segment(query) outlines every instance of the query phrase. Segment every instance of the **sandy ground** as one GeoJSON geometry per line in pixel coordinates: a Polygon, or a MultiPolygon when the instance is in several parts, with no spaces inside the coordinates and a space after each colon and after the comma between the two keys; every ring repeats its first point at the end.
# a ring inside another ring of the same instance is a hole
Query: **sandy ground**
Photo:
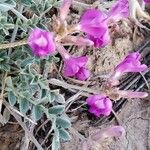
{"type": "MultiPolygon", "coordinates": [[[[123,109],[118,115],[119,119],[120,117],[121,125],[125,128],[126,132],[126,135],[123,137],[119,139],[110,139],[103,141],[93,142],[91,147],[90,150],[149,150],[150,148],[150,129],[149,131],[150,123],[150,119],[149,121],[150,113],[149,109],[150,103],[150,101],[141,99],[142,100],[136,99],[134,100],[129,100],[129,101],[123,109]]],[[[79,138],[80,138],[74,131],[73,133],[73,137],[71,141],[69,142],[64,143],[61,150],[83,150],[81,147],[81,142],[79,138]]],[[[86,128],[86,129],[91,135],[91,131],[98,131],[99,129],[99,127],[89,127],[88,129],[88,125],[85,122],[84,126],[82,123],[82,127],[86,128]]],[[[77,130],[80,128],[81,124],[75,124],[77,125],[73,127],[77,130]]],[[[114,122],[110,124],[112,125],[116,123],[114,122]]],[[[102,127],[106,126],[104,125],[105,126],[100,126],[102,127]]]]}
{"type": "Polygon", "coordinates": [[[140,100],[134,99],[136,100],[129,100],[129,101],[124,109],[118,116],[121,119],[122,123],[122,124],[125,128],[126,132],[126,136],[123,138],[110,144],[109,149],[112,150],[149,150],[150,148],[150,118],[150,111],[149,107],[150,105],[150,101],[148,100],[140,100]]]}

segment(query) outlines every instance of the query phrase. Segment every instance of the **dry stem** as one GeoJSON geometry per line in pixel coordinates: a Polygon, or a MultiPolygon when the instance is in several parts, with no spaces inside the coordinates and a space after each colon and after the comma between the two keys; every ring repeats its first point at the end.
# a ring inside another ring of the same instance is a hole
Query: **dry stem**
{"type": "Polygon", "coordinates": [[[27,40],[22,40],[20,41],[6,44],[1,44],[0,46],[0,50],[3,49],[13,48],[19,46],[26,45],[27,44],[27,40]]]}

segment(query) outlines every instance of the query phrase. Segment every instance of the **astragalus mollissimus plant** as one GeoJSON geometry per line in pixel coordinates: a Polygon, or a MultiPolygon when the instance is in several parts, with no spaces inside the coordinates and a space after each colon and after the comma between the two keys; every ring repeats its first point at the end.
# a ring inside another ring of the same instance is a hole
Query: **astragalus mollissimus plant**
{"type": "MultiPolygon", "coordinates": [[[[50,1],[45,0],[41,1],[31,0],[27,1],[23,0],[19,0],[16,2],[12,0],[2,0],[0,3],[0,27],[1,33],[0,40],[2,44],[0,46],[0,86],[1,90],[0,101],[0,108],[2,117],[5,118],[0,122],[4,124],[9,120],[9,113],[15,117],[15,118],[23,128],[30,139],[38,149],[43,149],[42,147],[45,141],[52,141],[50,145],[53,150],[56,150],[60,148],[60,140],[69,140],[70,136],[67,130],[71,127],[71,122],[65,111],[66,109],[66,102],[64,97],[59,90],[49,85],[49,68],[57,63],[62,59],[63,63],[62,73],[65,78],[69,77],[84,81],[89,80],[92,75],[87,66],[89,60],[87,56],[81,56],[71,55],[64,45],[72,45],[85,47],[89,46],[98,48],[102,48],[111,42],[109,23],[114,24],[124,18],[129,17],[129,8],[133,7],[134,3],[130,3],[126,0],[118,0],[116,4],[106,13],[94,8],[89,8],[85,10],[77,24],[71,25],[67,24],[67,18],[70,6],[75,3],[71,0],[65,0],[60,3],[54,0],[50,1]],[[42,117],[46,117],[51,126],[51,128],[48,133],[43,142],[39,143],[30,132],[26,125],[28,123],[35,125],[42,117]],[[58,7],[58,15],[53,17],[46,15],[52,7],[58,7]],[[24,122],[20,120],[24,116],[24,122]],[[4,112],[8,112],[6,117],[4,112]],[[6,106],[2,109],[2,105],[6,106]]],[[[87,98],[86,102],[89,106],[89,112],[98,117],[102,115],[108,116],[112,110],[112,100],[120,99],[121,97],[128,98],[143,98],[149,95],[145,92],[139,92],[119,90],[117,86],[120,82],[120,77],[126,73],[131,72],[141,72],[146,70],[147,66],[140,63],[141,53],[135,52],[128,55],[112,72],[106,81],[103,86],[103,90],[96,95],[92,95],[87,98]]],[[[118,131],[115,127],[111,127],[111,128],[99,134],[112,137],[117,135],[118,131]]],[[[122,129],[123,133],[124,131],[121,126],[116,128],[122,129]]],[[[140,9],[145,16],[146,14],[140,9]]]]}

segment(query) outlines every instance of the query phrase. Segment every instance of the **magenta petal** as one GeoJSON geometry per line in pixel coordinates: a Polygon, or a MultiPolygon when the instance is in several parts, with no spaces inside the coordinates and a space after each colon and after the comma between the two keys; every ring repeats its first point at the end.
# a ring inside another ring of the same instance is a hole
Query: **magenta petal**
{"type": "Polygon", "coordinates": [[[80,80],[87,80],[85,79],[89,78],[90,74],[89,70],[86,69],[86,65],[88,60],[88,58],[84,56],[82,57],[70,57],[64,61],[64,67],[63,71],[65,76],[68,76],[73,77],[73,76],[80,80]]]}
{"type": "Polygon", "coordinates": [[[77,75],[75,75],[77,79],[81,80],[85,80],[89,78],[90,76],[90,71],[84,68],[82,68],[75,74],[77,75]]]}
{"type": "Polygon", "coordinates": [[[96,37],[88,35],[89,39],[94,42],[94,46],[97,48],[103,47],[107,45],[110,41],[109,31],[107,29],[106,32],[102,35],[104,36],[96,37]]]}
{"type": "Polygon", "coordinates": [[[95,116],[100,117],[98,116],[103,115],[107,116],[111,113],[112,109],[112,104],[111,100],[107,97],[103,95],[93,95],[89,97],[88,97],[86,101],[89,106],[90,106],[89,111],[89,112],[94,114],[95,116]]]}
{"type": "Polygon", "coordinates": [[[77,60],[75,61],[79,63],[77,64],[81,67],[85,66],[88,60],[88,57],[84,56],[75,58],[77,60]]]}
{"type": "Polygon", "coordinates": [[[116,21],[118,21],[123,18],[126,17],[130,16],[129,15],[129,5],[128,0],[118,0],[115,4],[110,10],[108,14],[108,19],[112,19],[111,18],[116,21]]]}
{"type": "Polygon", "coordinates": [[[93,21],[97,21],[98,22],[100,20],[106,19],[107,17],[105,14],[98,10],[94,9],[88,9],[90,10],[86,10],[82,16],[81,19],[80,23],[83,24],[86,22],[87,24],[90,20],[90,22],[93,21]]]}
{"type": "Polygon", "coordinates": [[[28,44],[32,49],[33,54],[39,57],[41,57],[51,54],[51,55],[55,53],[55,48],[56,48],[54,40],[53,34],[45,30],[39,29],[40,28],[36,28],[31,31],[33,32],[31,32],[27,42],[28,42],[28,44]]]}
{"type": "Polygon", "coordinates": [[[83,15],[81,18],[80,23],[80,28],[81,28],[80,30],[90,35],[96,37],[94,36],[98,37],[101,36],[105,33],[107,29],[107,25],[105,19],[106,19],[106,15],[101,12],[101,11],[94,9],[89,9],[91,10],[87,10],[83,15]]]}
{"type": "Polygon", "coordinates": [[[141,59],[141,54],[138,52],[132,52],[134,53],[130,53],[125,59],[130,59],[128,58],[139,60],[141,59]]]}
{"type": "Polygon", "coordinates": [[[90,9],[85,12],[81,18],[79,26],[81,31],[86,33],[88,38],[94,42],[94,46],[97,47],[103,47],[108,44],[109,41],[110,43],[110,39],[109,32],[107,22],[107,18],[106,14],[105,14],[98,10],[94,9],[90,9]]]}
{"type": "Polygon", "coordinates": [[[89,112],[93,114],[98,117],[99,117],[101,112],[96,109],[95,107],[91,107],[89,110],[89,112]]]}
{"type": "Polygon", "coordinates": [[[79,71],[79,67],[80,66],[76,65],[76,61],[73,59],[69,59],[65,61],[64,64],[64,75],[67,76],[73,76],[79,71]]]}
{"type": "Polygon", "coordinates": [[[141,72],[147,69],[147,66],[145,64],[141,64],[140,60],[141,56],[142,55],[137,52],[135,52],[130,54],[118,65],[117,66],[115,69],[115,71],[112,77],[110,77],[114,79],[113,80],[117,79],[116,80],[123,74],[129,72],[141,72]]]}
{"type": "Polygon", "coordinates": [[[105,105],[104,101],[97,101],[99,100],[95,101],[95,106],[99,109],[105,109],[105,105]]]}
{"type": "Polygon", "coordinates": [[[150,3],[150,0],[144,0],[145,3],[150,3]]]}
{"type": "Polygon", "coordinates": [[[96,100],[103,99],[107,96],[103,95],[93,95],[89,96],[86,100],[87,104],[90,105],[94,105],[95,101],[96,100]]]}

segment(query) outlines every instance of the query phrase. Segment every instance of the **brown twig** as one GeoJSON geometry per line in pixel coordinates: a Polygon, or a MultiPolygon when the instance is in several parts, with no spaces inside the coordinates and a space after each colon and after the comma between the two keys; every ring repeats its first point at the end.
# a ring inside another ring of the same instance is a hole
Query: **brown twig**
{"type": "Polygon", "coordinates": [[[86,92],[90,93],[99,94],[100,94],[100,91],[95,90],[87,87],[74,85],[66,83],[67,82],[61,81],[57,79],[52,78],[52,79],[49,80],[49,83],[55,85],[60,86],[66,89],[71,89],[69,88],[74,89],[86,92]]]}
{"type": "Polygon", "coordinates": [[[26,45],[27,44],[27,40],[22,40],[20,41],[6,44],[0,44],[0,50],[3,49],[13,48],[19,46],[26,45]]]}

